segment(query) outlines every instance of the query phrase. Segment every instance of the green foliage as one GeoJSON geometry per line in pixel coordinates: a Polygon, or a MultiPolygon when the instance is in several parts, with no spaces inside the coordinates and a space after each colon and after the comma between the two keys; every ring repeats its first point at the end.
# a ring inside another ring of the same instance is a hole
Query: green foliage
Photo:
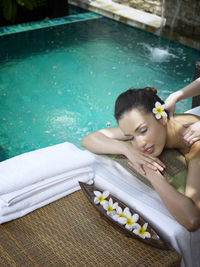
{"type": "Polygon", "coordinates": [[[3,13],[3,17],[8,21],[12,23],[14,23],[16,19],[17,13],[17,3],[15,1],[11,0],[3,0],[1,6],[2,4],[3,11],[2,9],[3,13]]]}
{"type": "Polygon", "coordinates": [[[17,17],[17,13],[18,9],[20,6],[26,8],[26,9],[31,11],[38,7],[38,1],[36,0],[1,0],[1,1],[0,5],[2,14],[5,20],[13,24],[14,23],[15,23],[17,17]]]}
{"type": "Polygon", "coordinates": [[[37,1],[33,0],[16,0],[17,4],[23,6],[29,10],[32,10],[37,7],[37,1]]]}

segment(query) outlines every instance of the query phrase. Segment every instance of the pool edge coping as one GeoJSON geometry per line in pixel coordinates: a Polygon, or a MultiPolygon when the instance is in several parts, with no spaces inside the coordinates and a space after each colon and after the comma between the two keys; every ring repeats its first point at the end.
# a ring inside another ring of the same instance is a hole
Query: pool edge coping
{"type": "Polygon", "coordinates": [[[53,19],[36,21],[19,24],[8,26],[0,27],[0,37],[3,36],[11,34],[17,33],[34,30],[45,28],[62,25],[70,23],[72,23],[89,20],[102,18],[102,16],[96,13],[90,11],[88,12],[82,13],[69,15],[67,16],[55,18],[53,19]]]}

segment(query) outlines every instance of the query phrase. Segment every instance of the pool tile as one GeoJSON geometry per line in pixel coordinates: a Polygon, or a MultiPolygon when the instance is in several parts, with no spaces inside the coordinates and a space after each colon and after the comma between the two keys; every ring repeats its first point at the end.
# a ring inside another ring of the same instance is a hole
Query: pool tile
{"type": "Polygon", "coordinates": [[[24,23],[10,26],[2,27],[0,27],[0,36],[26,31],[35,30],[41,28],[43,28],[55,26],[64,24],[71,23],[88,20],[101,18],[101,16],[92,12],[85,12],[87,13],[83,13],[66,16],[48,20],[38,21],[28,23],[24,23]]]}

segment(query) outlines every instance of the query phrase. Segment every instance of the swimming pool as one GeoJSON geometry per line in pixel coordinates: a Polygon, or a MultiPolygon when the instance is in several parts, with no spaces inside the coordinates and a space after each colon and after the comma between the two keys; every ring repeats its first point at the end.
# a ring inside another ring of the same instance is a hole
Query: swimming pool
{"type": "MultiPolygon", "coordinates": [[[[174,42],[170,42],[165,39],[160,39],[154,35],[103,17],[63,25],[2,36],[0,38],[0,117],[1,124],[0,131],[0,160],[12,157],[21,153],[67,141],[71,142],[80,147],[80,142],[83,136],[91,131],[104,127],[109,121],[113,127],[117,125],[113,117],[114,101],[121,92],[131,87],[156,86],[161,97],[165,99],[169,93],[184,86],[193,80],[194,70],[194,62],[200,58],[200,51],[189,48],[174,42]],[[162,50],[157,49],[158,47],[167,48],[169,44],[168,52],[162,54],[162,50]]],[[[191,100],[187,100],[177,104],[177,112],[183,112],[191,107],[191,100]]]]}

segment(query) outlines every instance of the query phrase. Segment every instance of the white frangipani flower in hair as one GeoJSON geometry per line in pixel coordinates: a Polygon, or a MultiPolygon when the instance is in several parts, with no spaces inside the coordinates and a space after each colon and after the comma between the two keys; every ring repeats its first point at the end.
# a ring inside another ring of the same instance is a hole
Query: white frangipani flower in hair
{"type": "Polygon", "coordinates": [[[94,202],[95,204],[99,204],[100,203],[102,205],[108,201],[104,200],[109,196],[109,191],[105,191],[102,193],[99,191],[94,191],[95,196],[94,198],[94,202]]]}
{"type": "Polygon", "coordinates": [[[167,117],[167,114],[164,109],[165,109],[165,105],[163,103],[163,105],[159,102],[157,101],[155,104],[155,108],[152,109],[153,112],[156,118],[156,119],[160,119],[162,117],[167,117]]]}
{"type": "Polygon", "coordinates": [[[140,226],[132,231],[134,232],[134,233],[144,239],[147,238],[151,238],[151,234],[148,232],[146,230],[148,226],[148,223],[146,223],[142,226],[140,226]]]}

